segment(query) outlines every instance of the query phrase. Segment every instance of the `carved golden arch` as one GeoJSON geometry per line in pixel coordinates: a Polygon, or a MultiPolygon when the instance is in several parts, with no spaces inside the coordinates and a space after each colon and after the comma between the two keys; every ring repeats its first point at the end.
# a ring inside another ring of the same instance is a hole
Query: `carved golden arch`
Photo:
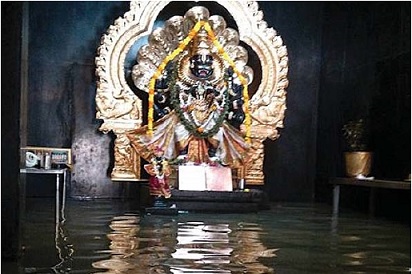
{"type": "MultiPolygon", "coordinates": [[[[140,174],[140,155],[135,155],[125,134],[128,131],[142,126],[142,101],[136,96],[127,82],[125,75],[125,62],[127,54],[136,41],[143,37],[149,35],[159,14],[171,1],[130,1],[130,9],[121,17],[117,18],[101,38],[101,44],[98,48],[95,60],[97,81],[96,102],[97,113],[96,118],[104,120],[99,130],[105,133],[112,131],[116,137],[114,144],[114,166],[111,176],[112,180],[139,180],[136,174],[140,174]]],[[[263,162],[264,155],[263,141],[268,138],[274,140],[280,137],[277,129],[283,127],[284,114],[286,109],[286,96],[288,64],[287,50],[281,38],[273,28],[269,27],[263,19],[263,12],[259,10],[257,1],[220,1],[219,4],[231,14],[238,27],[240,40],[247,44],[258,56],[261,66],[261,81],[256,91],[250,99],[249,105],[252,122],[251,128],[252,146],[248,154],[253,160],[251,165],[244,168],[243,175],[248,185],[264,185],[263,162]]]]}

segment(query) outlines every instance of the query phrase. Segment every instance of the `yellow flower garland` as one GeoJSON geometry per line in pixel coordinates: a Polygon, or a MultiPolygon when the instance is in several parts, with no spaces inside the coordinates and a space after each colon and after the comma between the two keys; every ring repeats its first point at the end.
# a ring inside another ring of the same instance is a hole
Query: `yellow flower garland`
{"type": "Polygon", "coordinates": [[[248,106],[249,104],[248,87],[247,89],[248,84],[247,81],[236,67],[235,63],[233,61],[217,40],[208,22],[204,21],[198,21],[186,37],[173,52],[166,57],[158,67],[156,71],[149,81],[148,115],[148,125],[147,134],[152,135],[153,131],[153,124],[154,102],[155,82],[162,74],[168,62],[175,59],[187,46],[203,26],[207,32],[209,37],[217,49],[221,57],[232,67],[234,71],[237,75],[243,87],[243,92],[242,94],[244,102],[245,123],[246,131],[245,141],[250,143],[251,119],[248,106]]]}

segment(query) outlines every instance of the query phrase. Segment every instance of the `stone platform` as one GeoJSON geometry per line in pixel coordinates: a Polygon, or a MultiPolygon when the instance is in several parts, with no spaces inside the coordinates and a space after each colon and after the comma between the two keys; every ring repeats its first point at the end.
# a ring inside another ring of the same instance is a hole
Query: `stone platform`
{"type": "Polygon", "coordinates": [[[175,204],[178,211],[197,212],[235,213],[244,213],[257,212],[257,211],[270,208],[267,199],[267,198],[263,191],[259,190],[255,190],[243,191],[239,190],[229,191],[198,191],[178,190],[174,189],[172,192],[172,197],[168,200],[169,204],[175,204]]]}

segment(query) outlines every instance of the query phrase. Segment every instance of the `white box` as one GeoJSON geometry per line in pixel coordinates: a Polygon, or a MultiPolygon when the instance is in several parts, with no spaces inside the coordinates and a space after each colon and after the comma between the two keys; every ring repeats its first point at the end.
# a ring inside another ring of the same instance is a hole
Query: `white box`
{"type": "Polygon", "coordinates": [[[232,177],[231,170],[229,167],[214,167],[208,166],[210,167],[205,167],[206,177],[206,189],[210,191],[233,191],[232,177]]]}
{"type": "Polygon", "coordinates": [[[205,167],[201,166],[179,166],[178,171],[178,189],[181,190],[191,190],[202,191],[206,190],[206,180],[205,167]]]}
{"type": "Polygon", "coordinates": [[[231,168],[225,167],[197,166],[179,166],[178,171],[178,190],[205,191],[233,191],[231,168]]]}

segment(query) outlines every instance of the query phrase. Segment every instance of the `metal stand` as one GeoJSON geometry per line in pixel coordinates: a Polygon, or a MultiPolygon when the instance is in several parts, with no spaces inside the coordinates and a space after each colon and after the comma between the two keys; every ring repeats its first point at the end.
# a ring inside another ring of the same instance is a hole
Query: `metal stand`
{"type": "MultiPolygon", "coordinates": [[[[67,177],[69,170],[68,168],[60,169],[47,169],[27,168],[23,168],[21,169],[20,170],[20,174],[47,174],[56,175],[56,223],[57,225],[60,221],[60,213],[61,215],[63,220],[65,219],[64,214],[66,195],[66,185],[67,177]],[[63,183],[62,200],[62,204],[60,208],[60,175],[63,175],[63,183]]],[[[24,192],[24,197],[21,198],[25,199],[25,194],[24,192]]],[[[25,190],[25,186],[21,188],[25,190]]]]}

